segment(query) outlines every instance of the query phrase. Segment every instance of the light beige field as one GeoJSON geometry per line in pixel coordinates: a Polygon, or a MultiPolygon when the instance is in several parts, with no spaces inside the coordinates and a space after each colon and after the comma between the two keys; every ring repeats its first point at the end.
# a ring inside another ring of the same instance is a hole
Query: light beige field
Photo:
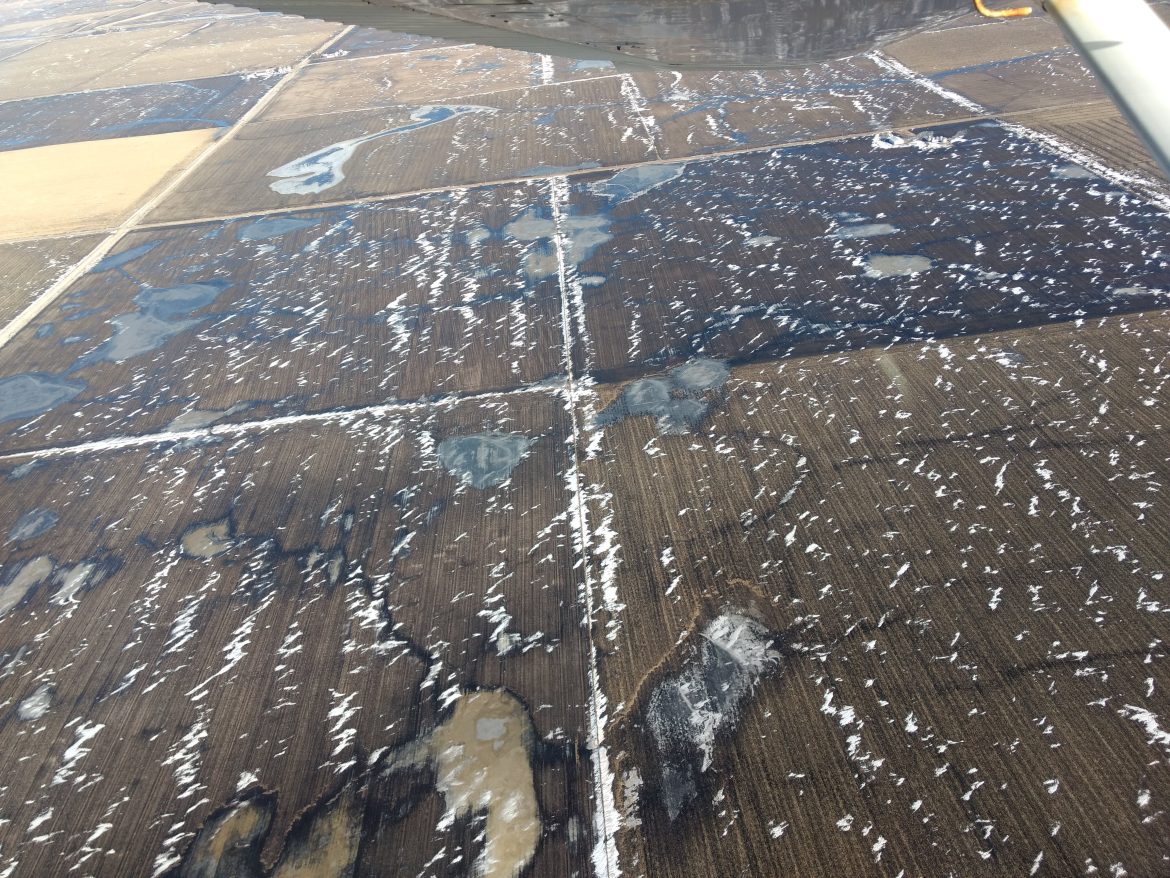
{"type": "Polygon", "coordinates": [[[0,174],[7,180],[5,196],[0,206],[0,240],[29,239],[37,236],[104,229],[116,226],[176,171],[188,165],[216,136],[213,128],[155,135],[44,146],[31,149],[0,152],[0,174]]]}

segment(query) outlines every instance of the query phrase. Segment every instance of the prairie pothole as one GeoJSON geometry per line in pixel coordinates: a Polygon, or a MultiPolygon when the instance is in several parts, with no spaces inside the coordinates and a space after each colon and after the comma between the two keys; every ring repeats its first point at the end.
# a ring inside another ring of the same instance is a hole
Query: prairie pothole
{"type": "Polygon", "coordinates": [[[711,781],[704,776],[719,760],[719,742],[734,734],[761,678],[780,671],[782,659],[798,655],[799,646],[791,640],[807,625],[795,625],[781,632],[773,630],[750,611],[727,607],[693,632],[697,635],[671,665],[674,669],[658,672],[644,696],[639,696],[633,728],[640,742],[633,747],[643,765],[623,774],[623,819],[628,823],[647,817],[646,807],[660,808],[673,823],[696,802],[710,794],[711,781]],[[638,817],[639,799],[643,810],[638,817]]]}
{"type": "Polygon", "coordinates": [[[4,616],[7,612],[21,603],[32,591],[36,586],[48,580],[54,571],[54,565],[50,557],[42,555],[26,561],[7,583],[0,585],[0,617],[4,616]]]}
{"type": "Polygon", "coordinates": [[[180,543],[182,551],[188,556],[205,559],[211,558],[227,550],[232,545],[231,534],[231,524],[229,519],[225,518],[211,523],[193,526],[182,534],[180,543]]]}
{"type": "Polygon", "coordinates": [[[929,271],[933,264],[929,258],[917,255],[874,254],[865,259],[865,275],[870,278],[900,277],[911,276],[929,271]]]}
{"type": "Polygon", "coordinates": [[[459,477],[463,482],[479,489],[500,485],[507,480],[528,451],[533,440],[518,434],[485,433],[472,435],[448,437],[438,444],[438,460],[448,472],[459,477]]]}
{"type": "Polygon", "coordinates": [[[506,690],[484,690],[462,694],[447,720],[430,734],[425,734],[381,756],[363,772],[349,779],[336,793],[312,806],[298,818],[284,836],[280,856],[269,869],[260,862],[260,852],[268,839],[276,814],[276,794],[255,790],[211,816],[182,856],[176,856],[163,878],[204,878],[229,875],[238,878],[346,878],[353,875],[361,848],[364,818],[376,804],[369,797],[371,775],[427,767],[433,774],[435,789],[443,795],[447,807],[438,827],[441,832],[462,818],[483,815],[482,848],[474,866],[477,878],[515,878],[533,859],[543,828],[533,779],[532,756],[536,736],[526,707],[506,690]]]}
{"type": "Polygon", "coordinates": [[[477,863],[477,874],[483,878],[511,878],[519,873],[533,856],[542,831],[532,774],[530,755],[534,735],[531,721],[522,703],[504,690],[472,692],[459,699],[450,718],[431,737],[431,755],[436,771],[436,787],[444,794],[447,810],[444,823],[479,811],[486,815],[484,848],[477,863]]]}
{"type": "Polygon", "coordinates": [[[710,404],[705,397],[706,392],[719,392],[730,378],[730,371],[725,362],[706,358],[695,358],[674,369],[664,378],[642,378],[625,385],[620,396],[596,417],[599,425],[615,424],[627,418],[647,415],[655,417],[658,430],[662,435],[676,435],[693,431],[703,422],[710,410],[710,404]]]}

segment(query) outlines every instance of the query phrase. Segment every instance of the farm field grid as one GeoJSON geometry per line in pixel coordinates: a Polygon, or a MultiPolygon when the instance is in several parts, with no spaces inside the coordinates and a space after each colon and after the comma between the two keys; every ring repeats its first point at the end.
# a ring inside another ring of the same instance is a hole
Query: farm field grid
{"type": "Polygon", "coordinates": [[[1051,21],[986,22],[972,15],[850,59],[787,71],[652,73],[179,0],[4,0],[0,31],[0,878],[346,878],[350,876],[1110,876],[1170,876],[1170,186],[1051,21]]]}

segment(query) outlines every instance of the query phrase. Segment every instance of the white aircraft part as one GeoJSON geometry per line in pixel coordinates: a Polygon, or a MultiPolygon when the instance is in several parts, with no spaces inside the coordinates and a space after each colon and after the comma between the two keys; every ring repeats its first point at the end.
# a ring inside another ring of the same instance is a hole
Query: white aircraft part
{"type": "Polygon", "coordinates": [[[1143,0],[1044,0],[1044,8],[1057,19],[1068,37],[1100,79],[1147,145],[1166,173],[1170,176],[1170,30],[1143,0]]]}

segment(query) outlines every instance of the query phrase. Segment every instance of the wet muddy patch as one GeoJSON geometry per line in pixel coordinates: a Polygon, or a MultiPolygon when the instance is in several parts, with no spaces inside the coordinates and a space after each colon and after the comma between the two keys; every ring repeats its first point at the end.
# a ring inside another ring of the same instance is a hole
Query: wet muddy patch
{"type": "Polygon", "coordinates": [[[211,523],[195,525],[186,530],[179,541],[184,554],[192,558],[210,559],[230,548],[233,544],[231,523],[228,517],[211,523]]]}
{"type": "Polygon", "coordinates": [[[164,873],[167,878],[295,878],[348,878],[352,875],[361,839],[362,804],[358,784],[352,779],[335,794],[310,810],[295,823],[285,840],[279,857],[270,870],[261,863],[261,852],[276,814],[277,796],[257,790],[212,815],[191,844],[186,854],[177,865],[164,873]]]}
{"type": "Polygon", "coordinates": [[[662,435],[676,435],[694,431],[706,418],[711,406],[706,394],[720,392],[731,375],[726,362],[703,358],[696,358],[671,371],[665,378],[644,378],[631,382],[624,387],[619,397],[597,416],[597,423],[603,426],[617,423],[629,417],[650,416],[655,418],[658,430],[662,435]]]}
{"type": "Polygon", "coordinates": [[[446,807],[443,824],[477,813],[485,814],[483,850],[476,863],[476,874],[485,878],[511,878],[521,872],[534,855],[541,833],[541,822],[533,780],[531,760],[533,737],[532,723],[522,704],[508,693],[498,690],[469,693],[460,698],[451,717],[435,732],[431,740],[431,755],[436,771],[436,787],[444,796],[446,807]]]}
{"type": "Polygon", "coordinates": [[[544,829],[532,774],[535,736],[531,719],[523,704],[506,690],[481,690],[460,694],[446,720],[431,732],[380,755],[299,817],[277,848],[281,854],[269,868],[260,861],[277,813],[277,796],[258,787],[254,777],[241,797],[211,815],[180,858],[165,866],[164,878],[207,878],[211,876],[242,878],[346,878],[354,874],[363,840],[363,826],[383,825],[406,816],[413,805],[386,810],[372,791],[378,782],[405,773],[417,773],[422,787],[430,786],[443,797],[445,809],[435,830],[448,831],[457,820],[474,819],[483,821],[477,835],[479,853],[466,872],[484,878],[512,878],[521,874],[535,854],[544,829]]]}
{"type": "Polygon", "coordinates": [[[440,442],[437,449],[439,461],[445,470],[461,479],[464,483],[479,489],[497,486],[508,480],[534,441],[523,435],[506,433],[484,433],[449,437],[440,442]]]}
{"type": "Polygon", "coordinates": [[[165,874],[170,878],[203,878],[207,876],[237,876],[248,878],[264,874],[260,862],[260,850],[269,829],[275,809],[274,796],[259,794],[228,806],[212,816],[197,835],[181,864],[175,869],[165,874]]]}

